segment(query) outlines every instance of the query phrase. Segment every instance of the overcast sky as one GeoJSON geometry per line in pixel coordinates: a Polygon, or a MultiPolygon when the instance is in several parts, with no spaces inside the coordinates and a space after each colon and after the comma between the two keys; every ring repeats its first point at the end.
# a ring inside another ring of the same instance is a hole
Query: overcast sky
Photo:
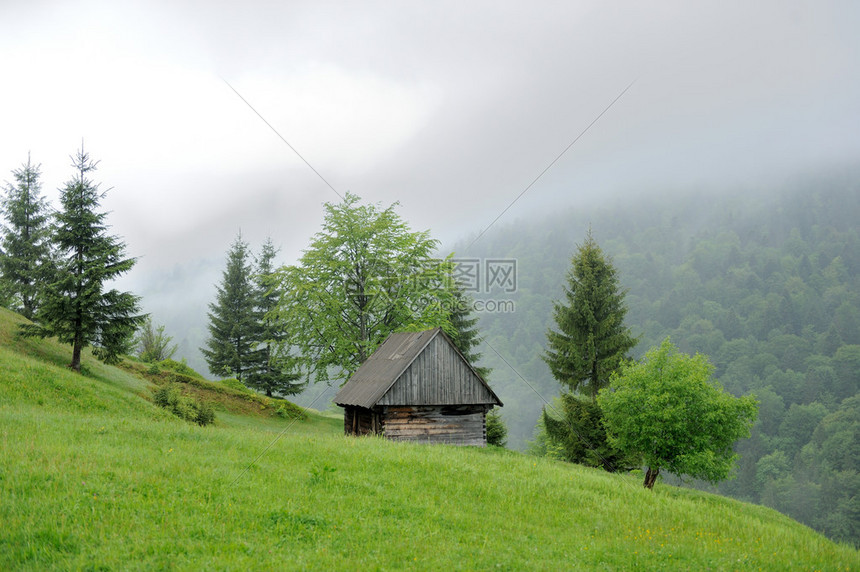
{"type": "Polygon", "coordinates": [[[43,2],[2,2],[0,13],[0,181],[28,157],[42,165],[44,193],[55,202],[58,188],[72,175],[69,157],[82,144],[101,164],[95,178],[111,190],[105,202],[114,230],[141,261],[128,278],[148,300],[148,309],[159,314],[157,282],[190,281],[183,292],[169,291],[175,304],[193,290],[194,267],[222,258],[239,229],[256,249],[268,234],[282,249],[282,262],[292,263],[322,222],[322,203],[339,198],[227,85],[227,81],[341,194],[347,190],[384,205],[400,200],[400,212],[415,229],[429,229],[447,245],[486,226],[632,82],[636,82],[499,222],[506,222],[593,198],[659,191],[767,184],[799,172],[856,162],[860,149],[860,2],[369,2],[43,2]]]}

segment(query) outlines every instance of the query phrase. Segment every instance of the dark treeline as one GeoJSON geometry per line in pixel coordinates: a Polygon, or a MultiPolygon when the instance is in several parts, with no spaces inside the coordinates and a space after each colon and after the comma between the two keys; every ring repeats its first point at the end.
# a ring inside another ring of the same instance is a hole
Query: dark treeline
{"type": "Polygon", "coordinates": [[[750,438],[736,445],[741,457],[736,479],[718,485],[721,493],[774,507],[838,540],[860,541],[860,325],[860,184],[857,177],[806,180],[780,192],[663,197],[596,210],[573,210],[536,224],[517,222],[481,239],[467,255],[518,259],[517,292],[504,295],[517,303],[514,313],[483,313],[481,325],[487,342],[495,351],[484,348],[488,366],[493,368],[513,446],[524,447],[532,435],[543,404],[558,395],[558,386],[540,356],[545,347],[553,300],[558,300],[571,257],[591,226],[594,237],[616,265],[629,308],[626,322],[641,341],[632,354],[637,357],[669,335],[682,352],[708,354],[721,384],[735,395],[754,393],[760,402],[759,418],[750,438]],[[496,351],[517,369],[516,373],[496,356],[496,351]]]}

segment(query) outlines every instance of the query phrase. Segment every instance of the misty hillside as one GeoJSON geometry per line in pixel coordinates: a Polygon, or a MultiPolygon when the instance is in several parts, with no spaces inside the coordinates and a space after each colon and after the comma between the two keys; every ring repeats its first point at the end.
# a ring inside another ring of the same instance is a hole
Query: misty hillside
{"type": "Polygon", "coordinates": [[[719,492],[772,506],[837,538],[860,543],[860,518],[855,507],[860,489],[860,458],[856,448],[860,438],[860,206],[860,186],[857,176],[809,178],[774,191],[650,197],[594,209],[570,209],[552,216],[500,225],[458,256],[517,260],[517,292],[484,294],[484,298],[514,300],[514,313],[481,313],[484,365],[494,368],[489,380],[503,401],[513,447],[523,447],[531,437],[542,407],[560,392],[541,358],[553,302],[561,297],[563,281],[577,244],[583,242],[590,224],[595,239],[617,266],[629,308],[626,322],[641,339],[634,358],[669,335],[682,351],[706,353],[716,366],[718,379],[733,394],[755,393],[762,405],[752,437],[737,444],[742,457],[737,479],[720,485],[719,492]]]}
{"type": "Polygon", "coordinates": [[[821,569],[845,570],[858,567],[858,551],[836,543],[769,509],[661,484],[652,491],[640,487],[639,479],[497,449],[422,445],[343,436],[340,421],[311,414],[306,420],[217,407],[215,425],[203,427],[185,421],[150,403],[152,382],[133,372],[139,368],[106,366],[85,354],[82,375],[65,368],[71,350],[53,340],[21,340],[13,335],[22,318],[0,308],[0,523],[0,570],[299,569],[596,569],[821,569]]]}

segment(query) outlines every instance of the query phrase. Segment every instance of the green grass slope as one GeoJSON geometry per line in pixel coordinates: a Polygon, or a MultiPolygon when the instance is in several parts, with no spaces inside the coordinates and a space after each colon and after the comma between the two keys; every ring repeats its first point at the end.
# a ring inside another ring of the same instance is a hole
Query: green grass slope
{"type": "Polygon", "coordinates": [[[10,335],[18,317],[0,311],[0,570],[71,570],[466,569],[577,569],[850,570],[860,568],[860,555],[850,547],[837,545],[775,511],[693,491],[658,485],[653,492],[642,489],[637,480],[505,451],[404,444],[369,438],[346,438],[340,434],[339,420],[313,415],[304,421],[218,410],[216,425],[198,428],[149,403],[150,382],[131,372],[86,360],[86,375],[73,374],[64,367],[69,351],[53,342],[16,340],[10,335]]]}

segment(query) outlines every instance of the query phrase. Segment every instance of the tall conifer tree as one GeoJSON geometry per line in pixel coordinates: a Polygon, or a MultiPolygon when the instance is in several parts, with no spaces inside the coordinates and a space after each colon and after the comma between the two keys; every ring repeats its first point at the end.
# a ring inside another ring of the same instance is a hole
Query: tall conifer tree
{"type": "Polygon", "coordinates": [[[616,269],[603,253],[589,230],[586,240],[578,249],[572,260],[572,266],[568,274],[564,302],[554,302],[554,320],[558,329],[547,331],[548,348],[543,356],[556,380],[575,392],[586,393],[593,401],[600,389],[607,386],[611,373],[618,369],[637,342],[623,322],[628,309],[624,301],[625,292],[619,287],[616,269]]]}
{"type": "Polygon", "coordinates": [[[27,162],[12,172],[16,183],[7,184],[6,195],[0,202],[7,223],[0,241],[0,274],[5,292],[14,298],[13,308],[29,319],[34,319],[43,285],[47,281],[50,270],[49,211],[45,199],[41,195],[40,166],[32,164],[28,154],[27,162]]]}
{"type": "Polygon", "coordinates": [[[298,381],[300,377],[298,360],[290,354],[289,334],[284,328],[286,324],[277,318],[277,309],[281,295],[279,280],[274,278],[274,261],[277,251],[271,240],[267,239],[262,248],[258,259],[254,285],[256,293],[255,314],[258,324],[256,339],[256,346],[252,354],[251,364],[245,382],[248,386],[263,392],[268,396],[275,394],[286,395],[297,393],[306,385],[298,381]]]}
{"type": "Polygon", "coordinates": [[[234,375],[241,382],[251,367],[252,356],[258,337],[259,326],[256,311],[256,302],[257,298],[252,278],[249,247],[239,233],[228,251],[226,268],[223,273],[221,284],[217,286],[216,302],[209,304],[209,337],[204,348],[200,348],[212,374],[222,376],[234,375]]]}
{"type": "Polygon", "coordinates": [[[586,240],[578,249],[572,260],[572,266],[568,274],[564,302],[554,302],[554,319],[558,329],[547,331],[548,348],[543,357],[556,380],[568,388],[570,392],[562,394],[560,420],[544,412],[542,417],[547,436],[559,449],[568,461],[594,466],[601,466],[610,472],[634,466],[634,461],[608,443],[603,423],[603,415],[595,401],[598,391],[608,385],[612,373],[618,370],[637,341],[623,323],[627,308],[624,302],[625,292],[620,289],[615,268],[603,253],[589,230],[586,240]]]}
{"type": "Polygon", "coordinates": [[[23,335],[44,337],[55,336],[62,342],[72,344],[72,360],[69,367],[80,372],[82,349],[89,345],[93,346],[95,356],[108,363],[116,363],[121,354],[130,352],[134,333],[146,317],[139,314],[139,296],[113,289],[105,292],[105,283],[129,271],[137,261],[125,256],[125,245],[116,237],[109,235],[105,221],[107,213],[97,211],[106,193],[99,190],[99,186],[90,179],[90,173],[96,170],[98,162],[92,161],[83,148],[72,159],[77,173],[61,190],[61,209],[56,215],[56,223],[52,238],[57,252],[57,268],[50,283],[45,286],[44,299],[35,316],[35,324],[22,326],[23,335]]]}

